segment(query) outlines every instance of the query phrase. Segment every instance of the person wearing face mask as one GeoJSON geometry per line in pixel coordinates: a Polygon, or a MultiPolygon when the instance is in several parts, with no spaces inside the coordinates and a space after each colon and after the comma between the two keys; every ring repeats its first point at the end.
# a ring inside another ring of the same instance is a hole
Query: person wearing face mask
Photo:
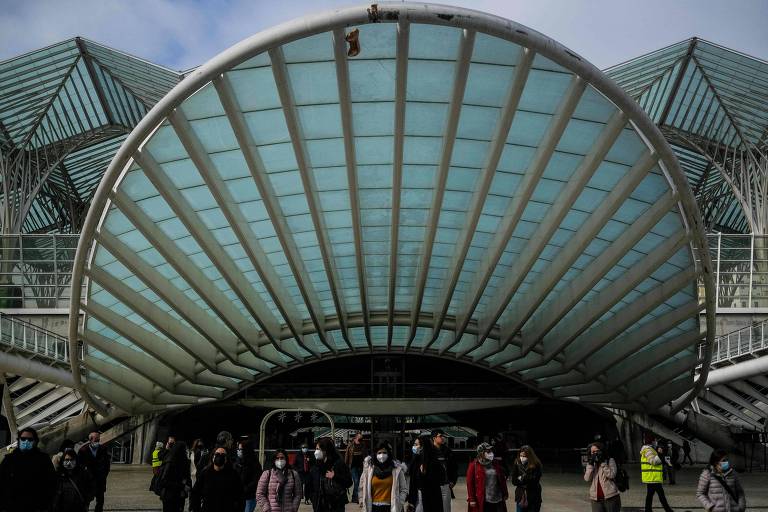
{"type": "Polygon", "coordinates": [[[163,504],[163,512],[182,512],[191,486],[191,480],[189,460],[186,451],[186,446],[184,442],[179,441],[172,444],[168,454],[165,459],[156,485],[156,493],[159,493],[161,499],[163,504]]]}
{"type": "Polygon", "coordinates": [[[18,432],[17,449],[6,455],[0,464],[0,510],[7,512],[47,512],[52,502],[56,488],[56,475],[52,464],[48,456],[39,450],[37,446],[39,438],[36,431],[31,428],[25,428],[18,432]]]}
{"type": "Polygon", "coordinates": [[[416,439],[412,448],[413,458],[409,467],[409,479],[408,510],[416,512],[443,512],[443,500],[441,488],[443,469],[437,458],[436,450],[429,435],[422,435],[416,439]]]}
{"type": "Polygon", "coordinates": [[[453,490],[458,478],[458,467],[451,450],[447,444],[447,435],[442,429],[437,429],[432,431],[431,435],[434,448],[435,458],[439,462],[442,469],[441,482],[441,488],[443,504],[443,512],[451,512],[451,507],[453,496],[453,490]]]}
{"type": "Polygon", "coordinates": [[[703,470],[699,479],[696,497],[702,504],[707,512],[742,512],[746,510],[746,499],[744,490],[736,473],[730,463],[727,450],[718,449],[713,451],[710,457],[708,467],[703,470]]]}
{"type": "Polygon", "coordinates": [[[542,466],[540,461],[531,447],[527,445],[523,445],[520,449],[512,468],[511,475],[512,483],[516,486],[515,493],[515,499],[518,512],[540,512],[542,503],[542,490],[540,482],[542,474],[542,466]]]}
{"type": "Polygon", "coordinates": [[[57,473],[57,486],[52,511],[57,512],[86,512],[93,493],[92,480],[88,472],[77,464],[77,454],[72,448],[68,448],[63,451],[57,473]]]}
{"type": "Polygon", "coordinates": [[[500,459],[495,458],[493,447],[487,443],[482,443],[477,448],[477,457],[470,462],[466,477],[468,508],[470,512],[506,512],[506,501],[509,497],[504,470],[500,459]]]}
{"type": "Polygon", "coordinates": [[[591,483],[589,492],[592,512],[619,512],[621,508],[621,502],[620,493],[615,481],[618,472],[618,468],[614,459],[606,456],[602,443],[596,441],[590,445],[589,450],[590,457],[584,475],[584,481],[591,483]]]}
{"type": "Polygon", "coordinates": [[[241,480],[231,464],[226,447],[220,445],[213,452],[208,465],[197,475],[197,479],[191,493],[190,502],[190,511],[195,512],[243,512],[243,492],[241,480]]]}
{"type": "Polygon", "coordinates": [[[88,471],[93,479],[94,491],[94,497],[96,502],[94,512],[102,512],[104,505],[104,497],[106,490],[108,476],[111,466],[111,458],[105,446],[100,443],[100,432],[94,431],[88,435],[89,442],[83,445],[78,452],[78,464],[88,471]]]}
{"type": "Polygon", "coordinates": [[[309,452],[308,447],[306,443],[302,443],[300,451],[296,454],[295,467],[299,474],[301,479],[303,495],[305,504],[310,504],[311,486],[311,480],[310,478],[313,458],[309,452]]]}
{"type": "Polygon", "coordinates": [[[303,495],[300,474],[288,465],[288,453],[282,449],[278,449],[275,453],[272,467],[264,471],[259,479],[256,494],[256,499],[261,512],[297,512],[301,503],[303,495]]]}
{"type": "Polygon", "coordinates": [[[256,496],[256,492],[259,479],[262,473],[262,468],[254,452],[253,444],[248,440],[238,442],[234,467],[240,478],[243,486],[243,493],[245,501],[244,512],[254,512],[257,503],[256,496]]]}
{"type": "Polygon", "coordinates": [[[673,512],[667,501],[663,487],[663,461],[658,451],[658,447],[656,441],[655,436],[649,432],[645,432],[645,443],[641,448],[640,454],[641,468],[641,479],[647,488],[645,504],[645,512],[651,512],[653,499],[654,494],[658,494],[660,503],[666,512],[673,512]]]}
{"type": "Polygon", "coordinates": [[[332,438],[321,438],[317,442],[314,454],[319,472],[319,487],[317,493],[316,512],[343,512],[345,506],[348,501],[347,490],[352,484],[352,478],[348,467],[337,453],[332,438]]]}
{"type": "Polygon", "coordinates": [[[408,496],[408,486],[403,467],[393,458],[390,443],[383,442],[378,445],[375,454],[375,458],[370,456],[365,459],[364,468],[361,474],[358,494],[360,507],[363,512],[402,512],[408,496]]]}

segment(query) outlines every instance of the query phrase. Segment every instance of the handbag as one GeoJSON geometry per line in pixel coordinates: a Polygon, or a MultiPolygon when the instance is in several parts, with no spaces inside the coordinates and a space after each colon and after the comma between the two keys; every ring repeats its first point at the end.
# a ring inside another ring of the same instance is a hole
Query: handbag
{"type": "Polygon", "coordinates": [[[520,501],[519,499],[518,504],[521,508],[527,508],[528,506],[527,490],[524,489],[520,497],[520,501]]]}

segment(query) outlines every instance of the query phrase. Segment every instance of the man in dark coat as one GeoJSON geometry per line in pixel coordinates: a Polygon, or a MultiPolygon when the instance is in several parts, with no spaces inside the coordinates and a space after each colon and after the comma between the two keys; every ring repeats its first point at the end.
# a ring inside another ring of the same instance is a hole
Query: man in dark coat
{"type": "Polygon", "coordinates": [[[82,467],[88,470],[93,480],[93,490],[96,502],[94,512],[103,512],[104,502],[104,495],[106,491],[106,484],[111,465],[110,456],[105,446],[101,445],[100,440],[100,432],[94,431],[89,434],[89,442],[81,447],[78,454],[78,464],[82,467]]]}
{"type": "Polygon", "coordinates": [[[56,489],[56,476],[53,466],[49,457],[38,449],[37,445],[39,440],[37,432],[31,428],[24,428],[18,434],[18,447],[4,458],[0,466],[0,510],[7,512],[46,512],[50,509],[56,489]]]}

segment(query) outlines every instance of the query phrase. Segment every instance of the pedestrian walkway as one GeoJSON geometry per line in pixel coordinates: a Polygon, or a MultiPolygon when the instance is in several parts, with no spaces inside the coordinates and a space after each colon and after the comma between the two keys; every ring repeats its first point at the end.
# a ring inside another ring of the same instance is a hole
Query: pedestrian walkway
{"type": "MultiPolygon", "coordinates": [[[[149,466],[114,466],[110,476],[105,508],[108,511],[161,511],[160,501],[155,495],[147,490],[152,470],[149,466]]],[[[589,510],[589,503],[587,497],[587,487],[580,474],[568,473],[545,473],[542,482],[544,490],[544,501],[542,510],[548,512],[584,512],[589,510]]],[[[695,490],[700,470],[685,468],[677,474],[677,485],[665,487],[670,504],[676,511],[701,511],[701,506],[695,498],[695,490]]],[[[768,511],[768,473],[750,473],[740,475],[745,488],[750,511],[768,511]]],[[[639,475],[630,466],[631,487],[629,491],[622,494],[623,511],[643,510],[645,494],[645,487],[639,483],[639,475]]],[[[466,512],[466,489],[462,478],[456,488],[456,498],[453,502],[453,512],[466,512]]],[[[346,512],[359,512],[356,504],[348,504],[346,512]]],[[[302,504],[299,512],[311,512],[311,507],[302,504]]],[[[660,510],[658,500],[653,504],[660,510]]]]}

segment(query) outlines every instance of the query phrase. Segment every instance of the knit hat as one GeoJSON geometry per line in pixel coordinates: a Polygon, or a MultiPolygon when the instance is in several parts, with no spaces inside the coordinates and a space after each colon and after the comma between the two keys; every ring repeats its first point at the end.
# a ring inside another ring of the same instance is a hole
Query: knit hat
{"type": "Polygon", "coordinates": [[[484,442],[477,446],[477,453],[480,454],[488,451],[492,451],[492,446],[488,443],[484,442]]]}

